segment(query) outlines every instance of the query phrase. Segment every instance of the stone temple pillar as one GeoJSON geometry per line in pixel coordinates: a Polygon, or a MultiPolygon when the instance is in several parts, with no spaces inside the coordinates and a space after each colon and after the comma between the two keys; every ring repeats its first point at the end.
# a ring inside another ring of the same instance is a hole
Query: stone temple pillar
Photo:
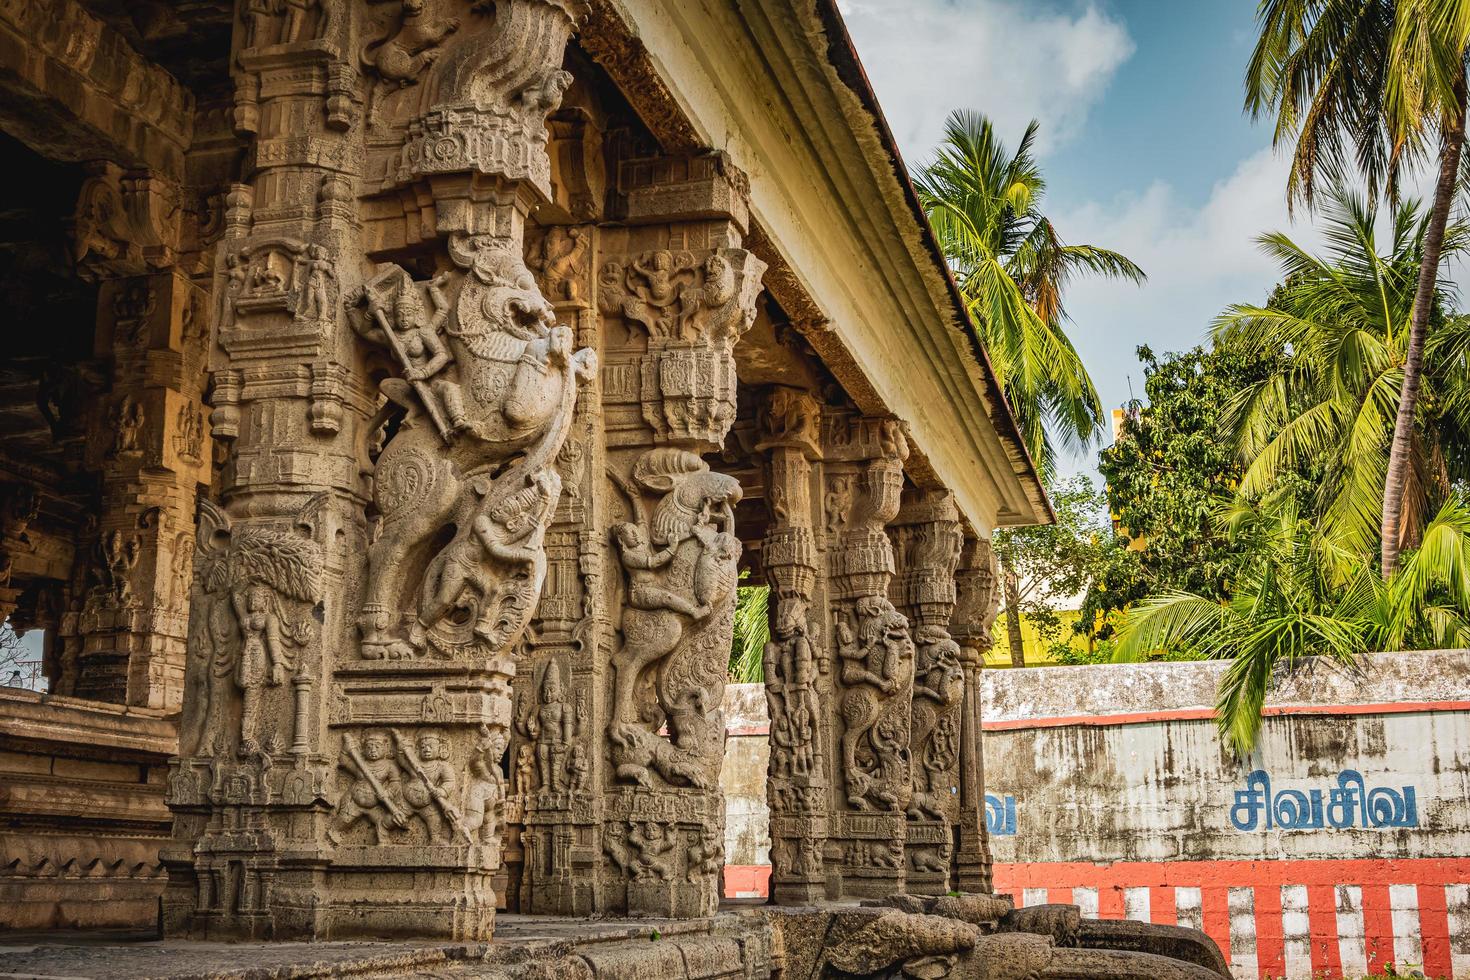
{"type": "Polygon", "coordinates": [[[960,557],[961,535],[958,512],[948,491],[910,491],[889,530],[895,549],[897,573],[890,585],[890,596],[910,621],[916,651],[911,718],[910,756],[913,791],[907,812],[907,887],[911,894],[943,895],[952,889],[950,877],[960,805],[960,744],[964,676],[960,661],[960,649],[948,629],[956,597],[955,573],[960,557]]]}
{"type": "Polygon", "coordinates": [[[571,79],[560,66],[581,5],[542,0],[475,5],[453,19],[430,7],[410,24],[401,5],[322,0],[310,6],[241,4],[233,54],[236,132],[249,142],[240,181],[227,196],[211,354],[213,436],[229,445],[220,506],[202,506],[196,545],[181,748],[168,791],[175,822],[163,916],[168,935],[302,939],[422,937],[488,938],[492,932],[500,839],[501,763],[512,718],[513,656],[546,579],[546,534],[563,489],[555,463],[573,424],[578,391],[596,365],[542,294],[524,260],[527,214],[551,197],[545,121],[571,79]]]}
{"type": "Polygon", "coordinates": [[[756,448],[766,454],[766,504],[770,519],[760,552],[770,593],[771,640],[764,651],[764,671],[771,728],[767,799],[770,809],[772,867],[771,894],[777,905],[806,905],[820,900],[825,892],[823,853],[829,832],[830,778],[827,729],[821,704],[832,702],[830,659],[821,643],[822,623],[818,604],[826,596],[817,544],[817,527],[821,519],[820,492],[813,492],[819,476],[812,462],[820,457],[820,405],[807,391],[779,385],[769,392],[760,414],[760,439],[756,448]]]}
{"type": "MultiPolygon", "coordinates": [[[[608,682],[610,625],[602,589],[607,540],[607,496],[598,492],[605,477],[605,449],[601,434],[600,384],[594,375],[579,398],[571,431],[555,463],[564,490],[546,536],[547,576],[540,599],[519,655],[510,746],[511,772],[506,816],[507,828],[518,835],[519,877],[507,877],[508,900],[519,912],[588,916],[599,911],[597,881],[601,863],[602,803],[597,790],[604,773],[600,750],[605,714],[600,693],[608,682]]],[[[528,263],[539,272],[538,283],[562,321],[575,326],[577,346],[601,352],[602,343],[591,278],[591,246],[599,232],[592,224],[547,227],[528,237],[528,263]]]]}
{"type": "Polygon", "coordinates": [[[889,600],[889,584],[895,569],[893,549],[885,528],[899,513],[908,445],[897,421],[835,414],[825,418],[823,445],[828,578],[836,692],[826,716],[832,732],[832,822],[827,850],[828,898],[878,898],[905,890],[906,813],[912,793],[909,752],[915,649],[908,622],[889,600]]]}
{"type": "Polygon", "coordinates": [[[714,912],[722,886],[724,804],[718,780],[723,755],[724,721],[721,706],[728,666],[740,550],[733,514],[742,490],[734,478],[711,471],[700,455],[720,449],[736,416],[735,344],[754,320],[764,264],[740,246],[747,222],[746,180],[715,154],[688,158],[623,161],[618,174],[618,226],[602,227],[598,245],[597,302],[603,318],[603,418],[611,547],[604,596],[618,626],[610,641],[611,678],[592,717],[605,724],[602,846],[607,862],[599,879],[602,912],[689,917],[714,912]]]}
{"type": "Polygon", "coordinates": [[[154,708],[178,709],[184,693],[185,647],[196,494],[211,476],[209,432],[202,404],[208,296],[175,266],[180,232],[179,186],[160,175],[100,164],[82,185],[73,233],[79,274],[100,283],[95,356],[111,366],[111,391],[99,401],[88,446],[88,465],[101,473],[102,500],[85,565],[88,569],[80,606],[63,616],[59,635],[67,694],[154,708]]]}
{"type": "Polygon", "coordinates": [[[996,570],[989,540],[966,533],[955,578],[956,599],[949,625],[950,634],[959,646],[960,661],[964,674],[959,736],[959,798],[958,843],[954,859],[957,884],[960,891],[985,893],[991,891],[991,862],[987,836],[980,689],[984,653],[993,645],[991,630],[1000,603],[996,570]]]}

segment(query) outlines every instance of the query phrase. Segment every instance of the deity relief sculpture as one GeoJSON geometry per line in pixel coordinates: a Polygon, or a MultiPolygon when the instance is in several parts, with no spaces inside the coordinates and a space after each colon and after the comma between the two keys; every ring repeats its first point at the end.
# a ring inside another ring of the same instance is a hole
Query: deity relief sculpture
{"type": "Polygon", "coordinates": [[[116,608],[125,608],[133,604],[134,596],[130,575],[140,562],[142,546],[140,537],[136,534],[126,535],[118,528],[99,538],[96,551],[97,560],[94,572],[97,583],[89,597],[91,602],[116,608]]]}
{"type": "Polygon", "coordinates": [[[142,404],[133,395],[124,395],[118,402],[113,413],[114,439],[112,449],[112,455],[119,456],[135,454],[141,451],[140,439],[145,420],[145,412],[142,404]]]}
{"type": "MultiPolygon", "coordinates": [[[[280,688],[301,666],[301,659],[291,652],[306,645],[311,638],[313,606],[320,600],[321,550],[299,522],[291,529],[257,525],[233,529],[231,519],[214,504],[201,499],[194,565],[195,583],[191,614],[189,650],[201,663],[193,675],[204,678],[200,709],[186,720],[181,736],[181,754],[192,755],[222,739],[235,741],[241,758],[258,755],[268,735],[277,732],[275,720],[261,716],[261,702],[268,688],[280,688]],[[225,719],[238,718],[237,726],[225,719]]],[[[303,514],[315,506],[314,500],[303,507],[303,514]]]]}
{"type": "Polygon", "coordinates": [[[389,347],[403,376],[383,382],[382,393],[407,415],[384,447],[374,470],[374,496],[381,528],[368,553],[367,593],[359,620],[364,658],[415,658],[431,652],[450,657],[491,657],[510,647],[528,622],[545,575],[542,538],[561,490],[553,463],[568,434],[578,388],[597,368],[592,351],[572,351],[570,329],[558,325],[513,243],[505,239],[460,237],[451,242],[451,256],[467,270],[451,302],[449,275],[421,285],[392,265],[348,299],[355,329],[366,341],[389,347]],[[429,554],[445,528],[453,528],[452,538],[429,554]],[[412,569],[428,567],[423,580],[409,581],[412,569]],[[427,319],[423,288],[436,311],[427,319]]]}
{"type": "Polygon", "coordinates": [[[537,698],[537,705],[517,723],[522,734],[534,744],[538,785],[542,792],[555,795],[578,787],[573,765],[582,723],[586,711],[585,704],[579,701],[574,707],[559,664],[552,660],[545,669],[537,698]]]}
{"type": "Polygon", "coordinates": [[[620,480],[635,518],[613,528],[613,537],[628,583],[622,621],[623,645],[612,655],[615,674],[609,735],[616,779],[650,787],[654,772],[671,785],[715,786],[723,743],[722,696],[740,549],[734,530],[734,506],[742,496],[737,479],[710,471],[704,460],[684,450],[667,448],[648,451],[635,462],[629,483],[620,480]],[[662,494],[649,515],[643,494],[662,494]],[[671,737],[667,742],[656,733],[666,723],[671,737]]]}
{"type": "Polygon", "coordinates": [[[644,419],[662,436],[674,442],[704,442],[718,445],[734,419],[736,378],[732,349],[753,322],[764,263],[743,249],[716,249],[698,260],[692,252],[657,249],[605,264],[599,272],[599,301],[602,311],[639,325],[649,341],[641,372],[644,419]]]}
{"type": "Polygon", "coordinates": [[[582,228],[554,226],[547,229],[538,246],[532,250],[529,265],[538,275],[541,286],[553,301],[578,301],[581,297],[581,279],[584,272],[584,260],[590,246],[591,234],[582,228]]]}
{"type": "Polygon", "coordinates": [[[951,789],[957,782],[959,754],[959,711],[963,695],[964,673],[959,661],[960,647],[942,627],[924,625],[915,630],[916,661],[913,693],[911,742],[913,774],[913,794],[908,811],[910,819],[950,820],[954,804],[951,789]]]}
{"type": "Polygon", "coordinates": [[[879,809],[893,811],[901,809],[909,787],[897,788],[898,781],[908,782],[906,753],[907,733],[901,738],[894,732],[886,709],[904,685],[906,674],[911,671],[915,653],[906,618],[895,609],[885,596],[859,598],[856,607],[856,629],[839,622],[836,653],[841,661],[840,677],[845,688],[841,708],[844,729],[840,745],[849,805],[859,810],[879,809]]]}
{"type": "Polygon", "coordinates": [[[816,684],[818,667],[804,600],[788,600],[780,604],[771,640],[765,647],[765,680],[773,720],[771,760],[772,775],[794,776],[820,775],[820,759],[816,751],[816,733],[822,717],[817,697],[816,684]],[[776,726],[778,719],[782,730],[778,733],[776,726]]]}

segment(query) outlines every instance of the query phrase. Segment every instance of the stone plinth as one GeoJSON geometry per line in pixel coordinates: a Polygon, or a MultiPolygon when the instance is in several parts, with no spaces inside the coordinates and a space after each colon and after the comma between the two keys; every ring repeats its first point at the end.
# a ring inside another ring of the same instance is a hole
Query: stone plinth
{"type": "Polygon", "coordinates": [[[173,723],[156,710],[90,702],[0,687],[0,888],[0,930],[107,929],[156,931],[158,900],[166,880],[157,852],[168,836],[169,814],[163,802],[168,759],[178,745],[173,723]]]}

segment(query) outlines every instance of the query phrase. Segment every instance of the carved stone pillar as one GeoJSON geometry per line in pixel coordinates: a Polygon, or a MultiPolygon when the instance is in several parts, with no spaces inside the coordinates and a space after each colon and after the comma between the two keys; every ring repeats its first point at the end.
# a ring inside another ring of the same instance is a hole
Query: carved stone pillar
{"type": "Polygon", "coordinates": [[[760,552],[771,594],[771,637],[764,654],[764,671],[771,725],[767,796],[770,812],[772,865],[771,894],[777,904],[802,905],[819,901],[825,894],[823,853],[829,830],[830,781],[823,704],[832,701],[830,658],[821,642],[821,618],[818,610],[820,558],[817,546],[817,526],[820,521],[820,494],[812,491],[816,475],[812,461],[820,457],[820,406],[809,393],[780,385],[769,392],[761,413],[761,439],[756,448],[766,453],[766,501],[769,521],[760,552]]]}
{"type": "MultiPolygon", "coordinates": [[[[508,899],[520,912],[587,916],[598,911],[596,882],[601,865],[602,806],[597,788],[604,777],[601,727],[607,717],[599,694],[611,671],[604,651],[610,629],[602,596],[602,567],[607,541],[606,498],[599,493],[606,456],[600,430],[600,385],[594,375],[579,398],[572,429],[555,463],[564,491],[546,536],[547,572],[545,585],[520,657],[515,685],[515,711],[510,742],[511,780],[506,823],[516,823],[521,857],[516,894],[508,899]]],[[[598,230],[592,225],[541,228],[528,237],[528,262],[561,321],[575,326],[577,346],[600,351],[599,321],[592,305],[591,249],[598,230]]]]}
{"type": "Polygon", "coordinates": [[[79,697],[176,710],[183,698],[188,595],[197,490],[210,482],[210,442],[202,401],[208,296],[174,267],[179,236],[179,188],[165,177],[98,165],[82,187],[72,231],[79,275],[100,282],[95,356],[111,366],[111,390],[99,401],[86,462],[101,474],[102,497],[93,535],[87,542],[87,577],[79,607],[63,617],[58,638],[69,670],[68,691],[79,697]]]}
{"type": "Polygon", "coordinates": [[[832,826],[827,848],[829,898],[881,897],[905,890],[906,813],[912,793],[909,752],[915,649],[908,622],[889,599],[889,584],[895,570],[894,553],[885,527],[899,514],[908,446],[897,421],[834,415],[827,417],[823,443],[828,577],[837,692],[829,711],[833,747],[832,826]]]}
{"type": "Polygon", "coordinates": [[[890,526],[898,571],[890,586],[890,596],[909,619],[916,648],[910,743],[913,793],[908,807],[907,882],[909,893],[939,895],[949,892],[960,803],[960,742],[964,676],[960,661],[961,651],[948,629],[956,598],[955,572],[959,562],[962,537],[957,510],[948,491],[916,491],[906,494],[899,514],[890,526]]]}
{"type": "Polygon", "coordinates": [[[354,936],[488,938],[492,932],[504,786],[499,769],[509,735],[514,655],[547,575],[546,534],[563,492],[556,461],[572,428],[578,389],[596,367],[538,288],[524,258],[527,214],[551,197],[544,122],[571,78],[559,65],[579,12],[576,3],[535,0],[464,6],[458,18],[437,8],[322,0],[312,5],[243,3],[236,31],[236,131],[252,140],[242,180],[228,196],[212,368],[213,433],[231,443],[221,507],[206,507],[199,526],[190,633],[190,691],[169,798],[176,817],[163,922],[171,935],[331,939],[354,936]]]}
{"type": "Polygon", "coordinates": [[[732,630],[740,550],[733,513],[742,491],[735,478],[712,472],[700,454],[719,449],[736,415],[735,343],[753,322],[764,264],[740,246],[746,223],[745,179],[714,155],[689,158],[623,161],[618,176],[618,215],[625,224],[601,229],[596,289],[604,336],[603,425],[607,446],[612,552],[604,595],[618,628],[609,638],[612,675],[603,695],[607,719],[603,849],[608,861],[600,881],[602,911],[685,917],[713,913],[721,892],[724,805],[718,779],[723,754],[724,722],[721,706],[732,630]]]}
{"type": "Polygon", "coordinates": [[[949,625],[950,632],[957,645],[964,676],[959,738],[959,799],[958,844],[955,854],[956,887],[965,892],[989,892],[991,888],[991,865],[987,831],[980,697],[981,673],[984,653],[993,645],[991,631],[999,605],[996,570],[989,540],[965,534],[956,577],[956,600],[949,625]]]}

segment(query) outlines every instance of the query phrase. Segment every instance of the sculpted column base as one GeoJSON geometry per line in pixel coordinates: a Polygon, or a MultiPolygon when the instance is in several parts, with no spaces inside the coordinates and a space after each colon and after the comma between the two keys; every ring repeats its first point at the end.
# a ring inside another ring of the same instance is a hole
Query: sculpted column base
{"type": "Polygon", "coordinates": [[[684,918],[715,914],[721,895],[724,835],[724,797],[718,792],[695,794],[673,790],[614,789],[605,798],[604,850],[623,873],[623,880],[607,880],[603,886],[626,894],[612,897],[611,905],[637,911],[639,915],[684,918]]]}

